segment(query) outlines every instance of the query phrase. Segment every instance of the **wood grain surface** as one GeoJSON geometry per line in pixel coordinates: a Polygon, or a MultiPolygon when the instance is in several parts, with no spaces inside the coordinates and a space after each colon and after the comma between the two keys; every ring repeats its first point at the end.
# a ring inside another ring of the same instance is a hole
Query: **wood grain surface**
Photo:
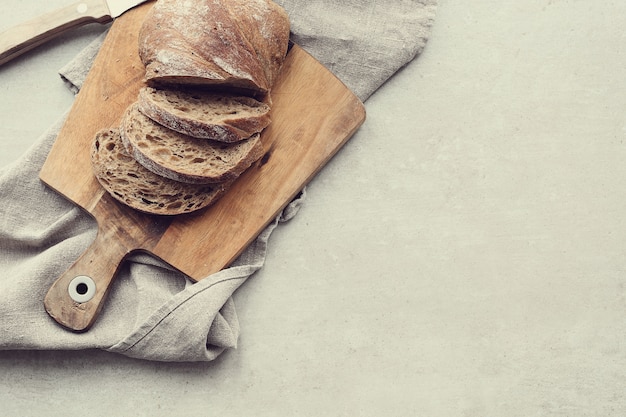
{"type": "Polygon", "coordinates": [[[98,222],[98,235],[94,243],[83,255],[51,288],[44,301],[48,313],[61,324],[76,331],[85,331],[92,325],[106,298],[106,294],[120,263],[134,251],[150,252],[197,281],[228,266],[258,235],[299,192],[352,135],[365,120],[365,107],[336,77],[312,57],[296,45],[292,47],[272,93],[272,123],[262,134],[265,155],[237,180],[229,192],[214,205],[197,213],[173,217],[167,217],[142,214],[115,201],[104,191],[91,172],[89,150],[95,133],[102,128],[116,127],[125,109],[136,100],[139,89],[143,86],[143,67],[137,54],[137,32],[152,3],[147,3],[128,12],[115,21],[40,173],[40,178],[47,184],[92,214],[98,222]],[[89,301],[80,304],[69,297],[68,286],[76,276],[90,276],[96,284],[96,295],[89,301]]]}

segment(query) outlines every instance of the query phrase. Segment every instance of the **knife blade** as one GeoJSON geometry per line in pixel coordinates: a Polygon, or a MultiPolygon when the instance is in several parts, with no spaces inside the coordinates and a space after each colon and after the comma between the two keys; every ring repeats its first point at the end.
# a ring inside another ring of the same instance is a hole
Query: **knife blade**
{"type": "Polygon", "coordinates": [[[148,0],[82,0],[56,10],[52,11],[8,29],[0,33],[0,66],[5,63],[69,30],[91,23],[105,24],[120,16],[125,12],[148,0]]]}

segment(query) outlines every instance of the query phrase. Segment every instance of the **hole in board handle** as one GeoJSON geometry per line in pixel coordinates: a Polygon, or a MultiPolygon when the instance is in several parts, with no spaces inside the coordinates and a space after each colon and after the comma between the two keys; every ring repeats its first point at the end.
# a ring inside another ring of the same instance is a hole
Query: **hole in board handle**
{"type": "Polygon", "coordinates": [[[96,290],[96,284],[90,277],[86,276],[76,276],[70,283],[68,288],[68,292],[70,296],[75,302],[80,303],[84,303],[89,301],[95,296],[96,290]]]}

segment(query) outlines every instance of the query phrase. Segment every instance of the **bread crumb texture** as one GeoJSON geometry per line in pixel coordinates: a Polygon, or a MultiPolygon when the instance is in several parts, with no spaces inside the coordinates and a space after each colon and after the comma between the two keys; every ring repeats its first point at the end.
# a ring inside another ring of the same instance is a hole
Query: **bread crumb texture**
{"type": "Polygon", "coordinates": [[[180,133],[195,137],[231,143],[247,139],[255,133],[259,133],[270,124],[270,108],[268,104],[256,100],[250,97],[223,93],[213,93],[194,89],[158,89],[146,87],[139,91],[138,108],[142,113],[158,123],[180,133]]]}
{"type": "Polygon", "coordinates": [[[208,185],[194,185],[173,181],[153,173],[142,166],[125,149],[118,130],[101,130],[96,136],[93,142],[91,153],[91,161],[94,173],[100,183],[110,195],[122,203],[140,211],[152,214],[167,215],[177,215],[192,212],[207,207],[217,200],[229,187],[228,183],[208,185]]]}
{"type": "Polygon", "coordinates": [[[121,133],[122,139],[129,153],[141,164],[150,171],[173,180],[195,184],[206,184],[234,180],[254,162],[262,156],[263,150],[259,133],[247,139],[232,144],[204,139],[200,139],[181,134],[165,127],[153,121],[138,110],[138,105],[131,105],[122,120],[121,127],[121,133]]]}

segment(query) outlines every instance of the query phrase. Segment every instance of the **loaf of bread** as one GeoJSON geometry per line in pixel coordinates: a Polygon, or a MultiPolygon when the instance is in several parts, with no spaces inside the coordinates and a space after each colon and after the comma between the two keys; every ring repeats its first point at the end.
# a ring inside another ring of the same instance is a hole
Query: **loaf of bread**
{"type": "Polygon", "coordinates": [[[270,0],[158,0],[147,14],[139,34],[139,55],[146,68],[145,76],[146,86],[140,90],[137,102],[128,107],[117,129],[100,131],[95,138],[91,154],[93,171],[99,182],[118,201],[146,213],[172,215],[188,213],[205,207],[215,202],[241,174],[264,154],[260,134],[270,123],[271,90],[286,57],[289,39],[289,21],[285,10],[270,0]]]}
{"type": "Polygon", "coordinates": [[[162,125],[180,133],[199,138],[211,139],[217,141],[231,143],[240,141],[262,131],[270,122],[270,107],[266,104],[249,97],[226,94],[217,94],[194,90],[170,89],[158,89],[146,87],[140,90],[138,102],[139,110],[145,115],[162,125]]]}
{"type": "Polygon", "coordinates": [[[287,53],[290,29],[288,16],[284,9],[270,0],[158,0],[149,12],[139,32],[139,55],[146,68],[146,81],[152,85],[207,85],[213,88],[239,89],[248,91],[257,96],[267,94],[276,79],[287,53]]]}
{"type": "Polygon", "coordinates": [[[204,139],[200,139],[181,134],[165,127],[155,122],[139,111],[136,103],[130,106],[122,118],[120,129],[122,139],[127,150],[137,161],[152,172],[176,181],[197,184],[217,183],[234,180],[254,162],[263,155],[263,147],[258,133],[247,139],[231,144],[204,139]]]}
{"type": "Polygon", "coordinates": [[[231,184],[227,183],[208,185],[195,185],[176,182],[155,174],[145,168],[127,153],[118,130],[102,130],[96,134],[91,151],[91,162],[94,174],[105,190],[120,202],[140,211],[152,214],[167,215],[177,215],[192,212],[208,206],[217,200],[228,188],[231,184]]]}

